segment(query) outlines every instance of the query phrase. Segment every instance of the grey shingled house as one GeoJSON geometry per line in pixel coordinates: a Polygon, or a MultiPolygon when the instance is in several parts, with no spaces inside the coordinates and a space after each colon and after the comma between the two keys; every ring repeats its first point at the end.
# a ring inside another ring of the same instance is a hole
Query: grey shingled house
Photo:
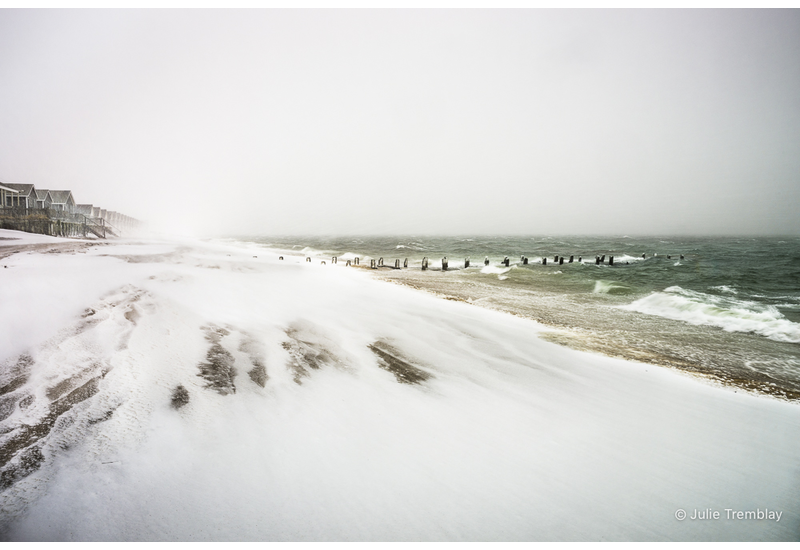
{"type": "Polygon", "coordinates": [[[70,213],[74,212],[76,203],[70,190],[50,190],[49,193],[51,200],[51,208],[58,211],[62,211],[70,213]]]}
{"type": "Polygon", "coordinates": [[[9,206],[27,208],[35,208],[36,197],[34,185],[32,184],[4,183],[3,186],[17,191],[18,192],[13,198],[13,204],[5,205],[9,206]]]}

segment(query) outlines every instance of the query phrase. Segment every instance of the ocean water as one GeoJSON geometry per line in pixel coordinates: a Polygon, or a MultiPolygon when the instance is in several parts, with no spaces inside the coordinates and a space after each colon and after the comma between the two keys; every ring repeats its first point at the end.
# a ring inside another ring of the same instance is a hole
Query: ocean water
{"type": "Polygon", "coordinates": [[[375,276],[455,299],[537,320],[553,329],[545,337],[564,346],[683,369],[734,386],[796,400],[800,399],[800,238],[698,238],[465,236],[461,237],[402,236],[388,237],[277,237],[251,236],[229,239],[286,254],[307,257],[327,265],[340,268],[358,256],[361,268],[369,269],[370,259],[383,260],[384,267],[371,271],[375,276]],[[408,268],[394,269],[396,259],[402,267],[407,260],[408,268]],[[442,270],[442,259],[447,258],[448,270],[442,270]],[[595,258],[605,255],[605,261],[598,265],[595,258]],[[428,269],[422,270],[423,259],[428,260],[428,269]]]}

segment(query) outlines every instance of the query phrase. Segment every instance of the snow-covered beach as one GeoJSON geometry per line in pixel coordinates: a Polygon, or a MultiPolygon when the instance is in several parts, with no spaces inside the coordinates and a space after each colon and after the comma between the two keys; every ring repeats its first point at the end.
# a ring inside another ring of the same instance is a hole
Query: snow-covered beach
{"type": "Polygon", "coordinates": [[[673,370],[567,349],[537,337],[547,328],[525,319],[375,280],[367,272],[252,248],[185,240],[92,242],[50,238],[3,230],[0,234],[0,454],[0,533],[5,540],[794,540],[800,539],[800,405],[717,386],[673,370]],[[188,392],[188,401],[174,398],[180,385],[188,392]]]}

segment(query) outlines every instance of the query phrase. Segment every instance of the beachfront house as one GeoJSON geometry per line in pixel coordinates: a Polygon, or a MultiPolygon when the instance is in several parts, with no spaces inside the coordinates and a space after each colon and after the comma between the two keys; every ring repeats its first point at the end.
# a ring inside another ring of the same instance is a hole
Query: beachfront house
{"type": "Polygon", "coordinates": [[[45,189],[35,189],[36,199],[36,208],[43,209],[50,208],[52,201],[49,190],[45,189]]]}
{"type": "Polygon", "coordinates": [[[76,205],[75,201],[70,190],[50,190],[49,193],[52,201],[50,207],[55,210],[69,213],[73,213],[76,205]]]}
{"type": "MultiPolygon", "coordinates": [[[[26,208],[35,208],[36,196],[35,189],[33,184],[4,183],[3,186],[17,191],[17,195],[7,197],[10,199],[12,204],[6,206],[26,208]]],[[[6,205],[6,200],[2,202],[6,205]]]]}
{"type": "Polygon", "coordinates": [[[13,207],[15,200],[19,193],[19,191],[8,186],[4,184],[0,183],[0,208],[9,208],[13,207]]]}
{"type": "Polygon", "coordinates": [[[77,204],[75,207],[75,213],[83,215],[87,217],[92,217],[93,205],[89,204],[77,204]]]}

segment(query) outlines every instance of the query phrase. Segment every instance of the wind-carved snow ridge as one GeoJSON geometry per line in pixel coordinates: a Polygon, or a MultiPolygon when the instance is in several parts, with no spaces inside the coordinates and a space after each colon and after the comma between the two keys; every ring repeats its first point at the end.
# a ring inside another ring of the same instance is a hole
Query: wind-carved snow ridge
{"type": "Polygon", "coordinates": [[[345,368],[345,362],[341,357],[341,352],[332,340],[323,335],[318,327],[306,320],[298,320],[291,324],[285,331],[287,339],[281,345],[289,353],[289,361],[287,365],[293,376],[294,382],[301,386],[303,379],[311,376],[311,371],[330,366],[341,368],[345,368]]]}
{"type": "Polygon", "coordinates": [[[269,378],[266,368],[263,350],[261,344],[257,341],[249,334],[243,332],[241,341],[238,350],[247,354],[253,366],[248,372],[250,379],[264,389],[269,378]]]}
{"type": "Polygon", "coordinates": [[[368,346],[371,351],[376,355],[380,367],[394,374],[398,382],[406,384],[420,384],[432,377],[432,375],[411,363],[403,356],[401,352],[385,341],[379,340],[368,346]]]}
{"type": "MultiPolygon", "coordinates": [[[[126,285],[85,311],[79,320],[44,344],[41,349],[15,357],[0,369],[3,375],[0,385],[0,514],[7,518],[24,507],[24,503],[35,495],[41,484],[34,481],[21,488],[27,478],[39,470],[46,470],[55,456],[86,436],[93,427],[110,419],[120,404],[119,397],[102,396],[103,380],[113,368],[112,357],[125,349],[140,315],[140,309],[151,310],[152,304],[142,303],[147,296],[146,291],[126,285]]],[[[41,477],[45,479],[50,475],[46,472],[41,477]]]]}
{"type": "Polygon", "coordinates": [[[211,344],[206,356],[206,361],[199,364],[200,376],[207,381],[206,387],[214,390],[223,395],[236,394],[236,388],[234,382],[236,371],[234,367],[234,356],[220,344],[223,337],[227,336],[231,333],[226,329],[212,324],[202,328],[206,338],[211,344]]]}
{"type": "Polygon", "coordinates": [[[222,395],[236,394],[235,378],[238,372],[236,367],[237,361],[235,355],[229,350],[236,349],[245,354],[252,366],[247,373],[252,382],[264,389],[269,378],[267,373],[262,345],[250,334],[229,325],[223,327],[210,323],[201,328],[207,341],[211,344],[206,354],[206,360],[198,365],[200,371],[198,375],[207,382],[205,387],[213,390],[222,395]],[[237,337],[237,332],[239,340],[238,348],[231,345],[237,337]]]}

